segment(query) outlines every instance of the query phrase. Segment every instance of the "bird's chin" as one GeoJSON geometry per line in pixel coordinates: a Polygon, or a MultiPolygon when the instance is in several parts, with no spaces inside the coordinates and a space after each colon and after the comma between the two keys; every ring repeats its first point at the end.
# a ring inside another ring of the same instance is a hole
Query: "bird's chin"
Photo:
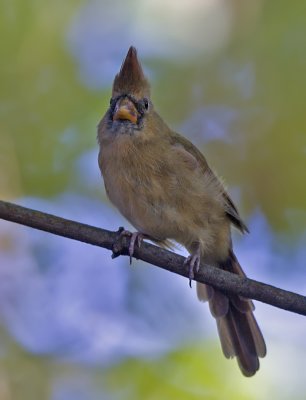
{"type": "Polygon", "coordinates": [[[139,124],[134,123],[128,120],[116,120],[111,122],[111,129],[113,132],[114,133],[118,135],[122,135],[126,134],[131,135],[135,133],[136,130],[137,132],[140,128],[139,124]]]}

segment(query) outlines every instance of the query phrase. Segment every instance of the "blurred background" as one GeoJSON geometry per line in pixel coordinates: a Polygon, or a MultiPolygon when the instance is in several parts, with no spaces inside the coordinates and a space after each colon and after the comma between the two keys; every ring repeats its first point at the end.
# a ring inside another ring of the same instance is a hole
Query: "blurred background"
{"type": "MultiPolygon", "coordinates": [[[[130,45],[136,46],[152,86],[152,97],[156,108],[170,126],[185,135],[201,148],[218,174],[225,178],[231,193],[252,233],[243,237],[234,233],[235,250],[249,277],[301,293],[306,293],[305,261],[306,257],[306,125],[305,112],[306,90],[306,2],[289,2],[282,0],[130,0],[126,1],[70,0],[62,1],[0,0],[0,198],[64,217],[114,230],[122,225],[130,227],[107,200],[97,164],[96,126],[109,104],[111,83],[130,45]]],[[[256,316],[266,338],[268,353],[255,377],[247,379],[242,376],[235,361],[225,359],[221,351],[214,322],[206,305],[197,303],[194,289],[189,289],[187,280],[138,261],[129,266],[127,258],[111,259],[108,251],[0,220],[0,400],[193,399],[305,399],[306,318],[256,303],[256,316]]]]}

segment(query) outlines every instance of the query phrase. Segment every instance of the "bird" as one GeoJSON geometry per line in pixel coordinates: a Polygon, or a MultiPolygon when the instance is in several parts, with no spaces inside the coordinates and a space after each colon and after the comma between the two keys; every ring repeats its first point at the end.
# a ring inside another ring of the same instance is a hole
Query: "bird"
{"type": "MultiPolygon", "coordinates": [[[[143,239],[148,239],[164,247],[177,243],[186,248],[190,255],[184,260],[189,273],[190,282],[194,277],[194,272],[206,264],[246,277],[234,253],[231,235],[232,225],[242,233],[249,232],[247,227],[221,181],[208,164],[202,152],[185,137],[173,131],[164,121],[156,111],[151,99],[149,82],[144,73],[135,48],[131,46],[113,83],[110,104],[105,114],[99,123],[97,136],[99,147],[98,162],[108,198],[119,211],[136,229],[134,233],[123,231],[130,236],[129,251],[131,257],[136,246],[140,246],[143,239]]],[[[228,294],[205,284],[196,282],[197,297],[202,302],[208,301],[211,314],[215,318],[222,349],[226,358],[236,358],[242,374],[247,377],[253,376],[259,368],[259,358],[266,356],[266,344],[253,313],[254,305],[252,301],[235,294],[228,294]]]]}

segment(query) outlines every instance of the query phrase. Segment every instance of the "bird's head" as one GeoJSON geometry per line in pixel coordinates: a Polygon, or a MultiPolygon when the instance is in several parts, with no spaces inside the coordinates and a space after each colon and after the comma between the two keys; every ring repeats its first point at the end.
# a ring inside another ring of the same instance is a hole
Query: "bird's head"
{"type": "Polygon", "coordinates": [[[109,122],[116,128],[122,130],[123,126],[127,131],[142,126],[144,118],[149,111],[151,106],[150,97],[150,86],[144,74],[140,63],[137,57],[137,52],[134,47],[130,47],[119,72],[114,79],[112,91],[112,97],[110,101],[109,118],[109,122]]]}

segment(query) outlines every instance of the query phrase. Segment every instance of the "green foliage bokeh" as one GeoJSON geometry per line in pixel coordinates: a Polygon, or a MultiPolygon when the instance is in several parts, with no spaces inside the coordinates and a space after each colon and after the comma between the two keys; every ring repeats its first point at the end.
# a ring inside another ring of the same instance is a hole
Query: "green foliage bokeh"
{"type": "MultiPolygon", "coordinates": [[[[221,174],[226,173],[228,184],[241,187],[243,214],[250,214],[258,207],[263,211],[276,232],[284,232],[289,241],[305,229],[306,217],[306,188],[304,176],[306,169],[306,122],[305,118],[306,80],[305,69],[306,5],[304,1],[294,3],[273,0],[265,2],[255,26],[246,32],[239,30],[227,47],[209,59],[203,57],[180,64],[175,61],[148,60],[147,64],[158,71],[153,89],[153,98],[158,109],[173,127],[178,127],[190,116],[196,107],[212,104],[224,104],[240,112],[243,117],[228,132],[231,142],[212,141],[202,146],[209,160],[221,174]],[[252,64],[255,78],[253,95],[247,99],[240,96],[234,83],[225,85],[220,79],[220,65],[231,62],[234,69],[240,65],[252,64]],[[196,102],[191,88],[194,83],[204,92],[200,104],[196,102]]],[[[0,2],[0,192],[3,197],[26,196],[50,197],[75,188],[74,164],[83,151],[96,147],[96,125],[108,104],[110,86],[100,91],[89,90],[80,80],[77,62],[68,49],[67,34],[72,18],[84,2],[72,0],[64,1],[13,0],[0,2]]],[[[207,342],[203,343],[203,351],[198,354],[195,348],[182,349],[156,360],[130,360],[106,370],[73,365],[52,358],[28,354],[4,334],[3,330],[0,337],[9,349],[0,355],[0,398],[4,400],[19,400],[52,398],[52,381],[61,375],[77,381],[82,374],[89,375],[96,394],[104,392],[101,398],[150,399],[224,399],[248,399],[259,398],[256,394],[256,383],[264,379],[255,377],[255,382],[247,386],[233,370],[234,362],[223,361],[219,347],[207,342]]],[[[131,7],[137,7],[137,2],[131,2],[131,7]]]]}

